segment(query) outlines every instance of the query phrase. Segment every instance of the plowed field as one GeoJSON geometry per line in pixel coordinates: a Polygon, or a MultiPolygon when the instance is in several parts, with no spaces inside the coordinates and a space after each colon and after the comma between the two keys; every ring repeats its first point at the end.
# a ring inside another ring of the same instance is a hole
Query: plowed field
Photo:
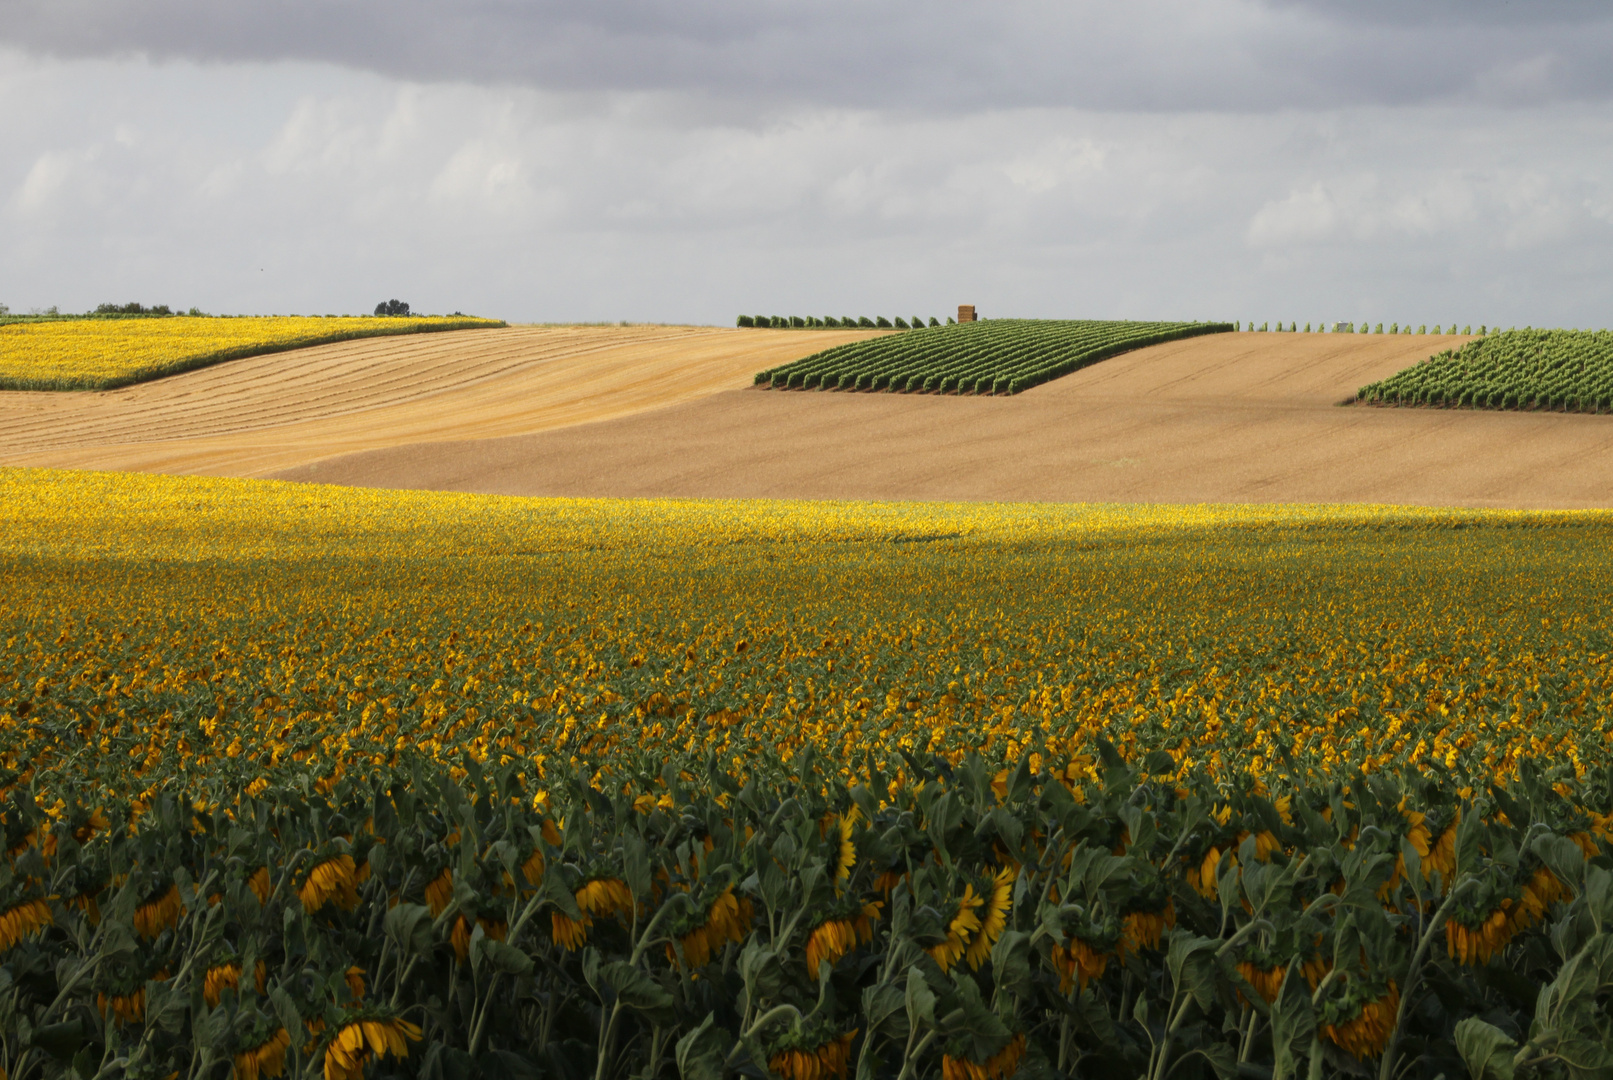
{"type": "Polygon", "coordinates": [[[870,331],[746,331],[693,327],[514,327],[502,329],[355,341],[230,362],[117,391],[61,393],[0,392],[0,464],[255,476],[337,455],[424,441],[487,439],[618,417],[750,384],[756,371],[841,343],[876,336],[870,331]]]}

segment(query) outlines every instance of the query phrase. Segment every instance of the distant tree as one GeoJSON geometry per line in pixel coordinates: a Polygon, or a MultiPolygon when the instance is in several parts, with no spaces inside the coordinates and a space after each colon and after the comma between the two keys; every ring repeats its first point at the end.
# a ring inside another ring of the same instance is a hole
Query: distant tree
{"type": "Polygon", "coordinates": [[[1399,334],[1399,323],[1391,323],[1389,334],[1399,334]]]}
{"type": "Polygon", "coordinates": [[[905,330],[910,328],[908,323],[901,317],[896,317],[894,321],[895,328],[905,330]]]}
{"type": "Polygon", "coordinates": [[[740,315],[737,319],[737,326],[743,328],[752,328],[756,325],[753,317],[745,315],[740,315]]]}
{"type": "Polygon", "coordinates": [[[4,316],[9,314],[10,310],[8,306],[4,304],[0,304],[0,316],[4,316]]]}
{"type": "Polygon", "coordinates": [[[789,323],[792,328],[803,328],[807,325],[805,318],[793,316],[789,318],[789,323]]]}
{"type": "Polygon", "coordinates": [[[153,315],[168,315],[172,313],[168,305],[156,305],[148,308],[137,302],[131,302],[123,305],[104,303],[98,305],[93,313],[98,314],[153,315]]]}
{"type": "Polygon", "coordinates": [[[1263,322],[1260,328],[1259,327],[1260,332],[1268,332],[1268,324],[1263,322]]]}
{"type": "Polygon", "coordinates": [[[928,325],[932,327],[937,327],[941,325],[936,317],[930,317],[928,325]]]}
{"type": "Polygon", "coordinates": [[[832,317],[826,317],[822,320],[822,324],[829,328],[838,328],[840,324],[840,319],[830,316],[832,317]]]}
{"type": "Polygon", "coordinates": [[[857,318],[857,326],[863,328],[874,328],[876,324],[866,316],[857,318]]]}
{"type": "Polygon", "coordinates": [[[911,322],[911,326],[916,329],[921,328],[925,325],[923,319],[920,317],[915,317],[911,322]]]}
{"type": "Polygon", "coordinates": [[[775,315],[770,317],[770,321],[769,325],[774,328],[785,328],[789,325],[787,317],[775,315]]]}
{"type": "Polygon", "coordinates": [[[1312,324],[1308,321],[1304,329],[1304,333],[1312,333],[1312,324]]]}
{"type": "Polygon", "coordinates": [[[1427,329],[1426,324],[1419,326],[1418,334],[1427,334],[1427,329]]]}
{"type": "Polygon", "coordinates": [[[375,316],[394,317],[407,317],[410,313],[410,305],[394,298],[383,302],[377,305],[374,312],[375,316]]]}
{"type": "Polygon", "coordinates": [[[892,328],[892,324],[889,319],[882,316],[881,317],[877,317],[875,325],[879,328],[892,328]]]}
{"type": "Polygon", "coordinates": [[[1465,335],[1471,335],[1472,333],[1471,325],[1464,325],[1462,332],[1465,335]]]}

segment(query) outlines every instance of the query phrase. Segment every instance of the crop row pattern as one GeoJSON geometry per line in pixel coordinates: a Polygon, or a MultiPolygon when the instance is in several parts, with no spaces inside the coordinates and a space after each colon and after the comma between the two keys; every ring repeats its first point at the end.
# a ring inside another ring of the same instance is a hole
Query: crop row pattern
{"type": "Polygon", "coordinates": [[[1383,380],[1360,388],[1357,400],[1392,405],[1604,412],[1613,410],[1613,332],[1569,330],[1509,330],[1473,341],[1456,350],[1447,350],[1383,380]]]}
{"type": "Polygon", "coordinates": [[[756,384],[773,388],[993,394],[1014,394],[1112,356],[1149,345],[1202,334],[1232,331],[1234,324],[992,319],[988,321],[925,328],[900,335],[841,345],[756,375],[756,384]]]}

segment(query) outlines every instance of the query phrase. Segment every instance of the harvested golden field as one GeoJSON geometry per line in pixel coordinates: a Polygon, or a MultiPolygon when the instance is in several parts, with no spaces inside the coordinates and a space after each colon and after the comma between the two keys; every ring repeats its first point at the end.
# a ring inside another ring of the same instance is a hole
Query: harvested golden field
{"type": "Polygon", "coordinates": [[[358,338],[497,327],[502,321],[460,317],[174,317],[152,318],[93,318],[0,324],[0,387],[12,390],[71,390],[108,389],[137,383],[233,359],[358,338]]]}
{"type": "Polygon", "coordinates": [[[715,394],[652,414],[499,440],[400,446],[284,471],[285,478],[347,484],[536,495],[651,497],[996,500],[1100,502],[1323,502],[1552,508],[1613,507],[1613,420],[1585,414],[1383,409],[1341,404],[1363,386],[1467,340],[1463,337],[1280,333],[1224,333],[1146,348],[1108,360],[1011,397],[747,390],[715,394]]]}
{"type": "Polygon", "coordinates": [[[826,346],[878,336],[872,331],[749,331],[694,327],[519,327],[473,332],[353,341],[240,360],[110,392],[78,394],[0,393],[0,464],[253,476],[345,453],[412,443],[491,438],[619,417],[749,385],[757,368],[807,355],[826,346]]]}

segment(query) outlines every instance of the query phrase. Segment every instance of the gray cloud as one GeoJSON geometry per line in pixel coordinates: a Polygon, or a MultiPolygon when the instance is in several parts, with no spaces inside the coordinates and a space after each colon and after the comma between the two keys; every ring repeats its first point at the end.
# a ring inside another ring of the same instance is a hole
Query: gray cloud
{"type": "Polygon", "coordinates": [[[1475,103],[1512,106],[1606,100],[1613,95],[1613,14],[1604,2],[1471,0],[1098,0],[959,2],[955,0],[583,0],[251,0],[229,4],[188,0],[0,0],[0,40],[38,54],[72,57],[138,55],[203,62],[306,61],[329,63],[406,80],[509,84],[556,91],[667,91],[774,107],[787,104],[933,111],[1049,107],[1137,111],[1327,109],[1380,104],[1475,103]]]}
{"type": "Polygon", "coordinates": [[[360,312],[393,295],[426,310],[468,310],[515,319],[632,319],[728,323],[736,312],[935,315],[962,301],[996,315],[1336,320],[1604,325],[1613,266],[1613,118],[1603,106],[1561,105],[1498,111],[1476,106],[1366,107],[1314,112],[1151,114],[1058,108],[980,110],[941,115],[799,104],[729,113],[672,92],[584,94],[462,84],[409,84],[324,66],[42,60],[0,52],[0,300],[16,308],[137,300],[232,312],[360,312]]]}

